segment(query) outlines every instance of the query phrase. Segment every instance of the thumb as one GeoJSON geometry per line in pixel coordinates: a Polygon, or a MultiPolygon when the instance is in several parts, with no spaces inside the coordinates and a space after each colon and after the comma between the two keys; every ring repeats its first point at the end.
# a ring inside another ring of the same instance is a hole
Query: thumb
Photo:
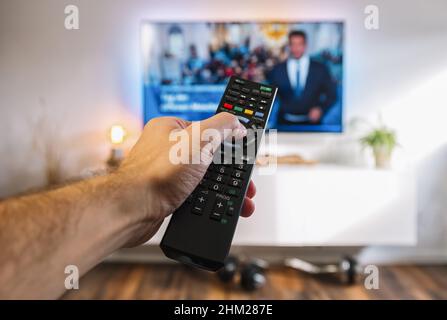
{"type": "Polygon", "coordinates": [[[203,140],[201,147],[204,148],[209,148],[213,154],[225,139],[233,137],[236,139],[240,139],[247,135],[247,129],[243,126],[235,115],[225,112],[221,112],[208,119],[201,121],[200,129],[203,140]]]}
{"type": "Polygon", "coordinates": [[[221,112],[207,119],[200,122],[201,126],[201,131],[212,129],[217,130],[221,134],[224,139],[231,135],[236,135],[239,139],[246,135],[246,129],[240,122],[236,116],[230,113],[226,112],[221,112]]]}
{"type": "Polygon", "coordinates": [[[207,119],[191,125],[189,130],[194,130],[192,127],[198,124],[200,125],[200,152],[203,156],[207,155],[206,158],[212,157],[215,151],[218,149],[225,139],[232,137],[240,139],[247,135],[247,129],[243,126],[235,115],[225,112],[221,112],[207,119]]]}

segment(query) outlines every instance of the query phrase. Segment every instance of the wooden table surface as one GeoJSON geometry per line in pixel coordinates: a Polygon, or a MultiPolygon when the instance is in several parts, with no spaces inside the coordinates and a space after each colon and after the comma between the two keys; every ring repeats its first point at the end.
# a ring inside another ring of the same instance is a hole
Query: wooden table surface
{"type": "Polygon", "coordinates": [[[380,288],[376,290],[368,290],[364,288],[362,279],[358,284],[350,286],[343,285],[334,276],[317,277],[306,274],[284,267],[271,267],[267,273],[267,284],[261,289],[252,293],[243,291],[236,283],[222,284],[214,274],[175,264],[117,264],[105,263],[98,266],[80,279],[79,290],[73,290],[64,295],[62,299],[447,299],[447,266],[402,266],[380,267],[380,288]]]}

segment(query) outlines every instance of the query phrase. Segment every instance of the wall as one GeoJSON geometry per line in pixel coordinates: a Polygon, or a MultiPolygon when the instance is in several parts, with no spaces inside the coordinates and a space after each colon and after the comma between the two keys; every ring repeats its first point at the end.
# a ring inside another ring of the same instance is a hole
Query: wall
{"type": "MultiPolygon", "coordinates": [[[[346,21],[345,89],[346,125],[355,117],[374,119],[379,111],[398,130],[402,147],[400,152],[413,161],[418,171],[419,231],[420,244],[418,248],[371,249],[368,253],[370,259],[423,259],[435,257],[439,260],[447,258],[447,181],[447,128],[444,124],[446,103],[444,97],[447,80],[447,3],[441,0],[433,1],[373,1],[380,9],[380,31],[367,31],[363,26],[363,9],[371,1],[301,1],[295,0],[273,1],[209,1],[77,0],[66,1],[54,0],[1,0],[0,5],[0,126],[3,135],[0,144],[0,196],[7,196],[45,183],[45,158],[42,152],[42,141],[49,141],[60,148],[64,176],[76,176],[84,169],[97,167],[108,155],[107,130],[113,122],[124,123],[131,133],[130,145],[141,128],[141,89],[139,45],[139,27],[141,19],[170,20],[191,20],[207,18],[211,20],[282,19],[300,20],[341,19],[346,21]],[[64,30],[64,6],[76,3],[80,9],[80,31],[64,30]]],[[[281,151],[286,152],[297,151],[324,161],[359,164],[365,160],[356,147],[356,136],[351,127],[347,125],[347,133],[340,135],[280,135],[281,151]]]]}

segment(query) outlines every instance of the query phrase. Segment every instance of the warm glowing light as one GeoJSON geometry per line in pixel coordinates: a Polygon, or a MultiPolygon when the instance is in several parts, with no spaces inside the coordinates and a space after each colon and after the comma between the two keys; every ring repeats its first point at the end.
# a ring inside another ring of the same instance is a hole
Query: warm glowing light
{"type": "Polygon", "coordinates": [[[110,139],[111,143],[117,145],[123,143],[126,133],[124,128],[120,125],[113,125],[110,130],[110,139]]]}

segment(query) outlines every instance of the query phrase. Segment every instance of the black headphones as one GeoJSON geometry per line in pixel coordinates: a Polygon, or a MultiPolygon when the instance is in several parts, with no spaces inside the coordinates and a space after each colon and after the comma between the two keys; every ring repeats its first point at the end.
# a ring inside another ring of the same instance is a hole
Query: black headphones
{"type": "Polygon", "coordinates": [[[239,276],[239,281],[241,286],[244,290],[251,291],[258,289],[264,286],[266,282],[265,271],[267,267],[267,262],[260,259],[252,259],[242,262],[235,256],[228,256],[224,263],[224,265],[217,273],[218,278],[225,283],[229,283],[233,281],[239,276]]]}

